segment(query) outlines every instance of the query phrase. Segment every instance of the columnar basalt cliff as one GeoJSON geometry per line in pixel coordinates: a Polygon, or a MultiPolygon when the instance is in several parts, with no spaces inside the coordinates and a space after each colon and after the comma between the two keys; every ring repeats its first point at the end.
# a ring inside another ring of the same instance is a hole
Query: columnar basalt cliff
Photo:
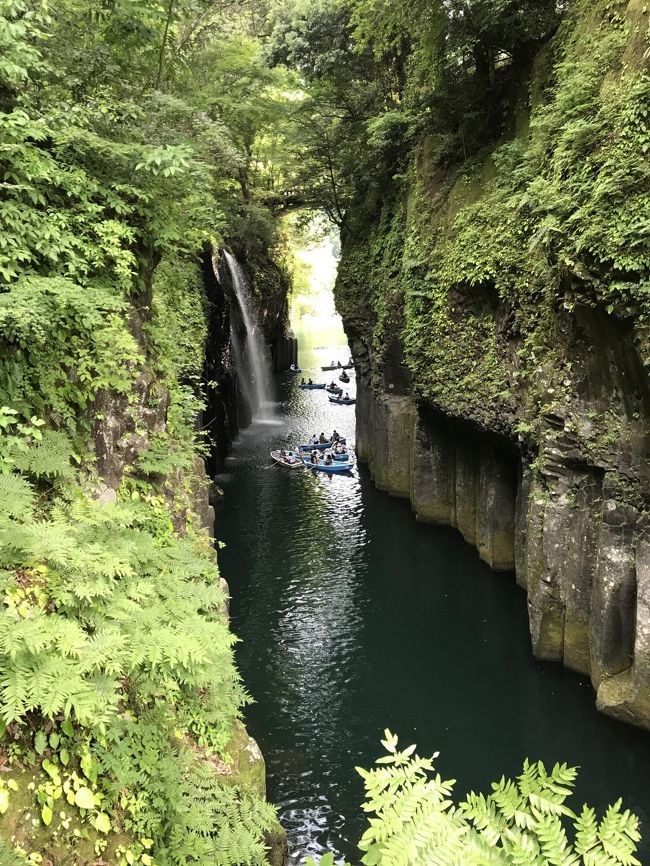
{"type": "Polygon", "coordinates": [[[650,179],[647,156],[648,8],[638,0],[617,3],[579,2],[548,45],[521,74],[510,96],[502,138],[467,163],[450,165],[437,138],[429,135],[414,150],[407,175],[364,197],[349,215],[336,293],[358,369],[358,451],[381,489],[407,498],[420,520],[455,526],[493,569],[512,570],[527,595],[533,653],[590,676],[601,711],[650,729],[650,417],[648,267],[647,214],[650,179]]]}

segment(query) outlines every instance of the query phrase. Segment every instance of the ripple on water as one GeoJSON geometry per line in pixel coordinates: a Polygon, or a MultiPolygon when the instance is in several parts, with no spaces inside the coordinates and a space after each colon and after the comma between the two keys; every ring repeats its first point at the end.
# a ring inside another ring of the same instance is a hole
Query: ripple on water
{"type": "MultiPolygon", "coordinates": [[[[243,639],[236,652],[245,683],[256,701],[247,711],[247,724],[264,751],[268,770],[268,789],[288,833],[292,866],[329,849],[358,863],[356,844],[366,821],[360,809],[363,791],[354,766],[369,766],[378,754],[380,736],[387,725],[408,742],[418,741],[420,754],[440,749],[439,767],[444,776],[458,778],[459,793],[471,787],[484,789],[503,773],[516,775],[525,756],[582,765],[577,802],[588,800],[600,808],[620,794],[644,819],[650,839],[650,744],[647,737],[595,714],[591,687],[560,667],[541,667],[531,658],[524,597],[510,576],[492,574],[454,532],[416,524],[407,505],[376,492],[366,475],[328,477],[267,467],[269,451],[334,427],[353,442],[355,413],[330,405],[324,392],[300,392],[294,379],[283,381],[276,425],[255,425],[243,433],[219,483],[226,490],[226,507],[219,517],[216,534],[228,543],[219,560],[231,587],[233,628],[243,639]]],[[[328,348],[326,358],[300,359],[307,375],[336,354],[328,348]]]]}

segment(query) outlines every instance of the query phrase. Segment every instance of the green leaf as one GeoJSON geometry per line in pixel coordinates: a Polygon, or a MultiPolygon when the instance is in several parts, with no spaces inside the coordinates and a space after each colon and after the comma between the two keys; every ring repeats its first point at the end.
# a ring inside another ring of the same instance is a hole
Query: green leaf
{"type": "Polygon", "coordinates": [[[102,833],[106,834],[110,832],[111,827],[111,823],[110,818],[107,814],[102,812],[97,815],[94,820],[94,825],[97,830],[102,833]]]}
{"type": "Polygon", "coordinates": [[[9,806],[9,796],[7,791],[3,789],[0,789],[0,814],[4,814],[7,810],[9,806]]]}
{"type": "Polygon", "coordinates": [[[76,805],[80,808],[89,809],[94,809],[95,805],[94,797],[92,791],[86,787],[82,787],[75,793],[74,797],[76,805]]]}
{"type": "Polygon", "coordinates": [[[49,826],[52,820],[53,814],[52,809],[47,805],[43,805],[41,812],[41,816],[43,823],[47,826],[49,826]]]}
{"type": "Polygon", "coordinates": [[[39,755],[43,755],[45,750],[47,746],[47,739],[46,734],[42,731],[38,731],[34,738],[34,746],[35,750],[39,755]]]}

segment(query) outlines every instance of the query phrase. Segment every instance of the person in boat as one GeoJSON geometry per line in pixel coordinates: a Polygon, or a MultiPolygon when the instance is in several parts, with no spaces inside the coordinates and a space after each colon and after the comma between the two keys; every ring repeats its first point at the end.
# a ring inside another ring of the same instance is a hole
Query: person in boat
{"type": "Polygon", "coordinates": [[[349,366],[353,366],[353,358],[350,356],[348,363],[349,366]]]}
{"type": "Polygon", "coordinates": [[[319,439],[319,443],[322,444],[324,444],[328,442],[327,438],[325,436],[324,432],[321,432],[319,439]]]}
{"type": "Polygon", "coordinates": [[[350,399],[349,395],[350,394],[346,391],[343,398],[344,400],[348,400],[350,399]]]}
{"type": "Polygon", "coordinates": [[[340,366],[342,366],[340,361],[337,361],[337,367],[340,368],[342,367],[340,366]]]}
{"type": "Polygon", "coordinates": [[[309,385],[313,385],[314,384],[311,378],[309,378],[308,383],[309,385]]]}
{"type": "Polygon", "coordinates": [[[347,453],[346,450],[345,446],[339,441],[337,441],[334,448],[335,454],[343,454],[347,453]]]}
{"type": "Polygon", "coordinates": [[[305,378],[304,380],[304,376],[301,380],[301,385],[305,385],[306,383],[305,378]]]}
{"type": "Polygon", "coordinates": [[[331,466],[333,462],[333,460],[332,453],[328,450],[325,455],[325,461],[324,459],[325,465],[331,466]]]}
{"type": "Polygon", "coordinates": [[[334,428],[334,430],[331,437],[331,441],[336,443],[340,440],[340,436],[336,430],[334,428]]]}
{"type": "Polygon", "coordinates": [[[296,368],[297,367],[293,364],[291,364],[289,369],[291,370],[289,371],[295,372],[296,368]]]}
{"type": "Polygon", "coordinates": [[[318,450],[314,449],[311,454],[311,463],[314,464],[318,464],[319,460],[319,455],[318,450]]]}

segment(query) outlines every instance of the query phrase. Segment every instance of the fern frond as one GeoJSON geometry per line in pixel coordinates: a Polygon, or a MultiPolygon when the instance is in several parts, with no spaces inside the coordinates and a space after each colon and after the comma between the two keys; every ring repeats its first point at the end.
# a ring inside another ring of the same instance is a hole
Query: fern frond
{"type": "Polygon", "coordinates": [[[14,460],[17,468],[37,478],[60,479],[73,477],[74,469],[70,461],[73,449],[71,441],[64,432],[49,430],[44,432],[41,441],[33,443],[19,456],[14,460]]]}
{"type": "Polygon", "coordinates": [[[16,520],[27,520],[33,515],[34,499],[34,492],[32,487],[26,479],[16,473],[0,474],[0,518],[12,518],[16,520]]]}

